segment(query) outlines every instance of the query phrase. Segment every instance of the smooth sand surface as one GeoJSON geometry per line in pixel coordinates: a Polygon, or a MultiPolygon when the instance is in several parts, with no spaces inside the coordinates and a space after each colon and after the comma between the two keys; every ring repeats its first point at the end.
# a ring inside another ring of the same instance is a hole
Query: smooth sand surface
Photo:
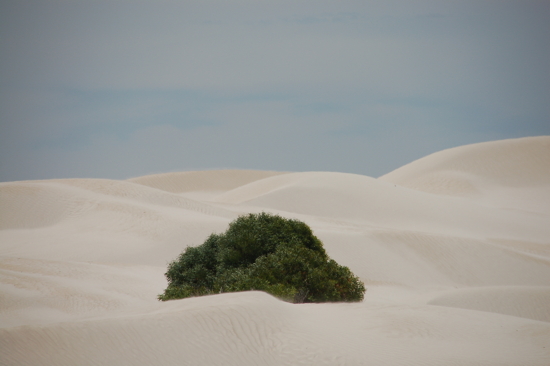
{"type": "Polygon", "coordinates": [[[377,179],[361,175],[321,172],[288,173],[229,170],[159,174],[121,181],[98,179],[70,179],[0,183],[0,365],[550,365],[550,137],[534,137],[469,145],[435,153],[377,179]],[[264,211],[299,219],[310,225],[333,259],[348,267],[364,281],[368,290],[362,303],[288,304],[261,292],[230,293],[161,303],[155,298],[166,287],[166,265],[188,246],[200,245],[212,232],[223,232],[231,221],[243,214],[264,211]]]}

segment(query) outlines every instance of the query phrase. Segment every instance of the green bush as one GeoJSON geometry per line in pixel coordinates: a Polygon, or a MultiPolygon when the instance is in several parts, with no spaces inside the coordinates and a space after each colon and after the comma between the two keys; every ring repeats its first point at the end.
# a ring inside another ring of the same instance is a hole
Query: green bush
{"type": "Polygon", "coordinates": [[[320,240],[314,236],[309,226],[297,220],[286,219],[276,215],[263,213],[241,216],[230,224],[226,232],[219,235],[213,234],[199,247],[188,247],[175,261],[171,262],[165,275],[168,280],[168,287],[158,298],[162,301],[217,293],[256,290],[265,291],[286,301],[297,303],[312,302],[362,301],[365,290],[363,283],[346,267],[339,265],[327,255],[320,240]]]}

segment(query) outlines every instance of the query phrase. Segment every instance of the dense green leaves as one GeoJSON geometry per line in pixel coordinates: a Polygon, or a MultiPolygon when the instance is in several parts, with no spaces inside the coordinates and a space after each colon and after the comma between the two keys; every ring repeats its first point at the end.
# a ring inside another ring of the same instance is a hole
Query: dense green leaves
{"type": "Polygon", "coordinates": [[[262,213],[242,216],[230,224],[229,228],[224,234],[218,235],[213,234],[200,246],[187,248],[174,262],[170,263],[166,275],[169,285],[159,299],[166,300],[217,293],[256,290],[265,291],[287,301],[300,302],[362,301],[365,290],[364,285],[347,267],[341,266],[327,256],[320,240],[314,236],[310,228],[303,222],[283,218],[279,216],[262,213]]]}

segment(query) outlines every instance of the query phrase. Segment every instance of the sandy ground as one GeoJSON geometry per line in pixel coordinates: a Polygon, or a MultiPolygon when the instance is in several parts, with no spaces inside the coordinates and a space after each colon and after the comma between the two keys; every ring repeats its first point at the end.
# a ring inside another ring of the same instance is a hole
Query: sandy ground
{"type": "Polygon", "coordinates": [[[289,173],[232,170],[172,173],[135,178],[127,180],[73,179],[0,183],[0,365],[550,365],[550,137],[536,137],[470,145],[435,153],[377,179],[361,175],[321,172],[289,173]],[[165,268],[185,247],[201,244],[211,232],[223,232],[238,215],[264,211],[297,218],[310,225],[333,259],[348,267],[364,281],[368,289],[363,302],[348,304],[288,304],[261,292],[232,293],[160,303],[155,298],[166,287],[165,268]]]}

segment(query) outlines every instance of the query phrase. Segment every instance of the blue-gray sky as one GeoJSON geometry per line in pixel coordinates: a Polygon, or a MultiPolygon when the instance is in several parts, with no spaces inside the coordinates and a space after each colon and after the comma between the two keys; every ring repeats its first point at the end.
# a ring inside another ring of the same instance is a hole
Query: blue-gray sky
{"type": "Polygon", "coordinates": [[[1,0],[0,5],[0,181],[53,178],[86,177],[122,179],[146,174],[175,171],[232,168],[290,171],[333,171],[363,174],[376,177],[423,156],[450,147],[491,140],[550,134],[550,1],[363,1],[221,1],[138,1],[1,0]]]}

